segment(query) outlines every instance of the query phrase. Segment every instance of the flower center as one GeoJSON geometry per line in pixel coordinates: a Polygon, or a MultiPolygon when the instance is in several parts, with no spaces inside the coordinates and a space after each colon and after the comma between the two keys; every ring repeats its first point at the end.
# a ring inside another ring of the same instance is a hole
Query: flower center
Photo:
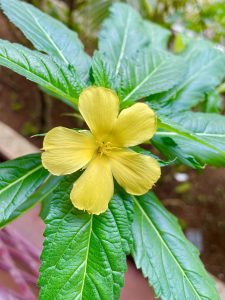
{"type": "Polygon", "coordinates": [[[99,146],[97,152],[100,153],[101,156],[104,155],[110,154],[108,153],[113,150],[115,147],[114,148],[111,142],[97,142],[99,146]]]}

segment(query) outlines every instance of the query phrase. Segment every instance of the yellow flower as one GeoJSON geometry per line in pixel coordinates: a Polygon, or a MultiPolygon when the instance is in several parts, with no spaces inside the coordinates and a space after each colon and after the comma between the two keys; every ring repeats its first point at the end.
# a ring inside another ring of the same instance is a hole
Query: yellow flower
{"type": "Polygon", "coordinates": [[[55,175],[61,175],[70,174],[82,168],[86,168],[84,172],[74,184],[70,197],[73,204],[76,208],[87,211],[94,214],[99,214],[107,210],[108,204],[113,195],[114,189],[113,177],[129,193],[135,195],[140,195],[146,193],[160,177],[160,168],[158,162],[151,157],[139,154],[127,148],[137,145],[146,141],[152,137],[156,130],[156,118],[154,112],[145,103],[137,103],[119,113],[119,100],[116,94],[111,90],[100,87],[89,87],[82,92],[79,98],[79,110],[91,131],[77,131],[61,127],[57,127],[48,132],[44,140],[42,159],[43,166],[55,175]]]}

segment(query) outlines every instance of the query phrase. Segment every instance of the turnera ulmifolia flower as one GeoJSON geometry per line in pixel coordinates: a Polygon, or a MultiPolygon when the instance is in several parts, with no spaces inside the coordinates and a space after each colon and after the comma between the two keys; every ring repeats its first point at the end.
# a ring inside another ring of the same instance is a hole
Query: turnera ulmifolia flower
{"type": "Polygon", "coordinates": [[[137,103],[130,107],[122,110],[119,114],[119,98],[112,90],[100,87],[89,87],[82,92],[79,98],[78,108],[82,116],[90,129],[78,131],[61,127],[57,127],[49,131],[44,139],[42,158],[42,162],[45,168],[51,173],[55,175],[64,175],[73,173],[81,169],[85,170],[75,183],[71,192],[70,197],[73,204],[76,208],[95,214],[99,214],[107,210],[109,202],[113,195],[114,189],[113,177],[125,189],[127,193],[134,195],[142,195],[149,191],[161,175],[159,164],[154,158],[134,152],[128,148],[143,143],[151,138],[156,130],[156,117],[153,110],[144,103],[137,103]]]}

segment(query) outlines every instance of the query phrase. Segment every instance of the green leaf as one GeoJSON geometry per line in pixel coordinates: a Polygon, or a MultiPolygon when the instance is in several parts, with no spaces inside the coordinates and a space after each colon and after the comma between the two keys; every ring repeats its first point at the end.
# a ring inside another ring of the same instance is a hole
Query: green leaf
{"type": "Polygon", "coordinates": [[[152,193],[149,193],[144,196],[138,197],[134,197],[134,221],[132,226],[134,242],[134,248],[133,255],[137,268],[141,268],[144,276],[148,278],[149,282],[153,287],[155,291],[156,297],[160,297],[163,300],[179,300],[183,299],[200,300],[216,300],[220,299],[212,279],[205,270],[203,265],[200,260],[198,250],[185,238],[177,221],[162,205],[152,193]]]}
{"type": "Polygon", "coordinates": [[[186,66],[183,60],[168,53],[159,49],[148,47],[139,52],[140,53],[136,56],[135,63],[133,59],[128,60],[122,65],[121,74],[121,84],[119,88],[119,95],[123,102],[130,100],[135,101],[147,96],[159,93],[168,90],[180,82],[183,78],[186,66]]]}
{"type": "Polygon", "coordinates": [[[40,300],[64,299],[86,299],[113,300],[119,298],[120,290],[124,283],[124,273],[126,270],[126,253],[130,252],[131,236],[130,227],[130,220],[132,208],[132,204],[131,200],[127,195],[124,201],[118,192],[110,203],[109,208],[105,213],[98,216],[89,214],[74,208],[69,197],[72,186],[78,175],[65,177],[51,196],[50,212],[45,221],[47,225],[45,236],[44,249],[41,257],[42,263],[40,271],[41,275],[39,281],[41,287],[40,300]],[[126,206],[130,207],[130,213],[126,214],[129,209],[126,206]]]}
{"type": "Polygon", "coordinates": [[[105,56],[104,58],[103,56],[99,51],[95,51],[92,62],[92,66],[91,71],[92,71],[91,76],[92,74],[94,84],[97,86],[99,86],[109,88],[113,88],[113,75],[112,70],[110,66],[110,63],[105,56]]]}
{"type": "Polygon", "coordinates": [[[61,179],[62,178],[58,177],[50,176],[31,196],[27,198],[25,202],[24,202],[13,210],[13,211],[7,220],[7,223],[11,222],[18,217],[22,216],[27,211],[33,207],[38,203],[46,200],[48,197],[54,190],[61,179]]]}
{"type": "Polygon", "coordinates": [[[205,108],[205,112],[210,113],[221,113],[222,109],[222,99],[218,91],[216,90],[212,91],[210,91],[206,96],[205,108]]]}
{"type": "Polygon", "coordinates": [[[215,166],[225,166],[225,117],[220,115],[207,113],[182,112],[178,114],[170,120],[160,117],[158,124],[159,132],[158,130],[153,139],[153,143],[166,157],[173,158],[177,156],[181,162],[192,167],[198,167],[207,164],[215,166]]]}
{"type": "Polygon", "coordinates": [[[33,44],[35,48],[48,54],[53,58],[55,57],[61,60],[68,65],[70,64],[74,66],[78,74],[83,80],[87,80],[90,66],[90,57],[84,52],[84,48],[76,33],[68,29],[66,26],[33,6],[22,1],[14,0],[0,0],[1,6],[4,12],[10,20],[13,23],[18,27],[33,44]]]}
{"type": "Polygon", "coordinates": [[[132,150],[134,150],[134,151],[139,153],[142,154],[152,157],[157,160],[160,166],[161,167],[165,167],[171,165],[175,163],[176,159],[171,160],[169,161],[165,161],[161,159],[148,150],[142,148],[138,146],[134,146],[133,148],[132,146],[132,150]]]}
{"type": "Polygon", "coordinates": [[[174,114],[179,111],[187,110],[197,105],[201,101],[203,101],[206,93],[214,89],[225,77],[225,54],[210,45],[211,44],[200,42],[191,43],[182,56],[186,61],[188,65],[188,68],[185,74],[185,77],[179,84],[169,91],[150,98],[149,102],[155,109],[160,110],[160,113],[169,114],[174,114]]]}
{"type": "Polygon", "coordinates": [[[41,208],[40,215],[43,220],[47,217],[49,211],[48,209],[48,205],[51,194],[55,192],[54,191],[62,180],[63,180],[63,177],[50,175],[44,183],[44,184],[39,187],[37,191],[33,194],[31,196],[22,208],[26,207],[28,201],[29,202],[35,204],[38,202],[41,202],[41,208]]]}
{"type": "Polygon", "coordinates": [[[126,58],[131,58],[135,56],[139,49],[141,49],[150,43],[148,38],[145,33],[145,29],[143,25],[143,21],[138,13],[132,8],[128,5],[120,3],[117,3],[112,6],[110,10],[110,16],[104,23],[101,31],[99,37],[99,49],[102,54],[111,62],[111,66],[113,73],[114,77],[116,78],[121,68],[122,64],[126,58]]]}
{"type": "Polygon", "coordinates": [[[69,101],[74,105],[77,103],[77,99],[84,86],[83,86],[78,77],[74,69],[67,66],[59,62],[53,61],[43,54],[36,51],[30,50],[20,45],[8,42],[9,41],[0,40],[0,65],[7,67],[19,74],[47,89],[60,96],[65,98],[69,101]]]}
{"type": "Polygon", "coordinates": [[[48,173],[42,166],[40,158],[40,154],[32,154],[9,161],[0,164],[0,227],[4,226],[15,218],[21,213],[29,207],[29,205],[33,206],[33,201],[29,197],[41,184],[45,180],[48,175],[48,173]]]}
{"type": "Polygon", "coordinates": [[[154,23],[149,21],[145,21],[144,23],[145,29],[145,34],[147,34],[148,35],[152,45],[153,46],[156,48],[158,48],[166,50],[168,46],[169,40],[171,37],[172,36],[171,31],[160,26],[154,23]]]}

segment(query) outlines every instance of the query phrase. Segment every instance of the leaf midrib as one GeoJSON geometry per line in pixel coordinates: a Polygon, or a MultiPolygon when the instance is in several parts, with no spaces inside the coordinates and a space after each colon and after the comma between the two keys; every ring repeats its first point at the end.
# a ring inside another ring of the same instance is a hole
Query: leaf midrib
{"type": "Polygon", "coordinates": [[[178,99],[180,95],[187,86],[192,83],[195,78],[199,76],[199,74],[204,73],[203,71],[209,67],[211,63],[212,64],[213,63],[221,57],[217,56],[216,58],[212,60],[207,64],[205,65],[199,70],[190,77],[189,76],[188,80],[177,89],[173,92],[175,92],[177,96],[176,95],[176,99],[174,99],[174,101],[178,101],[176,100],[178,99]]]}
{"type": "MultiPolygon", "coordinates": [[[[219,134],[209,133],[197,132],[193,132],[193,134],[200,136],[209,137],[224,138],[225,138],[225,134],[219,134]]],[[[154,134],[159,136],[162,135],[169,135],[174,136],[178,135],[178,136],[180,135],[176,132],[158,131],[160,132],[157,132],[154,134]]]]}
{"type": "Polygon", "coordinates": [[[126,44],[128,36],[129,25],[131,12],[129,9],[124,32],[123,41],[122,41],[120,53],[116,67],[115,76],[116,77],[118,75],[121,65],[122,60],[124,55],[126,44]]]}
{"type": "MultiPolygon", "coordinates": [[[[184,132],[174,129],[174,130],[171,135],[173,135],[173,137],[176,133],[178,137],[179,136],[182,136],[187,138],[191,138],[190,139],[203,145],[210,148],[211,149],[216,151],[225,156],[225,151],[220,150],[218,147],[216,147],[209,143],[201,139],[196,136],[195,137],[195,133],[185,132],[184,132]]],[[[163,130],[164,134],[169,132],[164,131],[163,130]]],[[[169,125],[169,126],[173,128],[173,127],[169,125]]],[[[156,133],[156,134],[157,135],[159,132],[156,133]]],[[[160,126],[159,127],[160,129],[160,126]]]]}
{"type": "Polygon", "coordinates": [[[28,177],[32,174],[36,172],[38,170],[42,168],[42,164],[41,164],[37,167],[36,167],[28,172],[24,175],[11,183],[4,188],[0,190],[0,195],[8,189],[10,188],[19,182],[24,180],[24,179],[28,177]]]}
{"type": "Polygon", "coordinates": [[[90,243],[92,231],[93,223],[93,215],[91,215],[91,217],[90,222],[91,222],[90,226],[90,230],[88,238],[87,252],[86,253],[85,266],[83,278],[82,282],[83,281],[80,294],[80,300],[82,300],[83,293],[85,282],[85,281],[87,274],[87,264],[89,255],[90,243]]]}
{"type": "Polygon", "coordinates": [[[191,287],[196,295],[197,295],[198,299],[201,300],[201,298],[190,280],[189,279],[187,275],[183,269],[180,265],[177,259],[173,254],[169,247],[158,231],[157,227],[155,225],[148,216],[144,209],[142,207],[137,200],[135,196],[132,196],[136,205],[140,210],[143,216],[145,216],[145,217],[147,221],[154,230],[156,233],[159,239],[164,246],[168,251],[171,256],[177,265],[183,275],[184,276],[191,287]]]}
{"type": "Polygon", "coordinates": [[[44,33],[49,41],[53,46],[55,48],[59,55],[64,61],[68,66],[69,62],[63,54],[62,52],[55,43],[49,34],[45,31],[44,30],[38,20],[35,16],[27,7],[24,3],[21,3],[21,4],[27,12],[34,20],[37,25],[41,31],[42,32],[44,33]]]}
{"type": "Polygon", "coordinates": [[[161,61],[161,63],[151,72],[133,89],[122,101],[123,102],[127,101],[133,94],[141,88],[143,84],[144,84],[154,75],[157,70],[158,72],[158,70],[164,62],[165,61],[161,61]]]}
{"type": "Polygon", "coordinates": [[[15,66],[19,69],[28,73],[37,78],[41,80],[45,83],[46,86],[45,87],[51,88],[52,91],[57,93],[58,90],[58,94],[65,97],[67,99],[71,101],[75,104],[76,103],[76,99],[70,96],[61,90],[50,82],[45,80],[44,78],[37,75],[38,74],[33,73],[26,68],[20,65],[0,54],[0,59],[4,60],[9,63],[14,65],[15,66]]]}

